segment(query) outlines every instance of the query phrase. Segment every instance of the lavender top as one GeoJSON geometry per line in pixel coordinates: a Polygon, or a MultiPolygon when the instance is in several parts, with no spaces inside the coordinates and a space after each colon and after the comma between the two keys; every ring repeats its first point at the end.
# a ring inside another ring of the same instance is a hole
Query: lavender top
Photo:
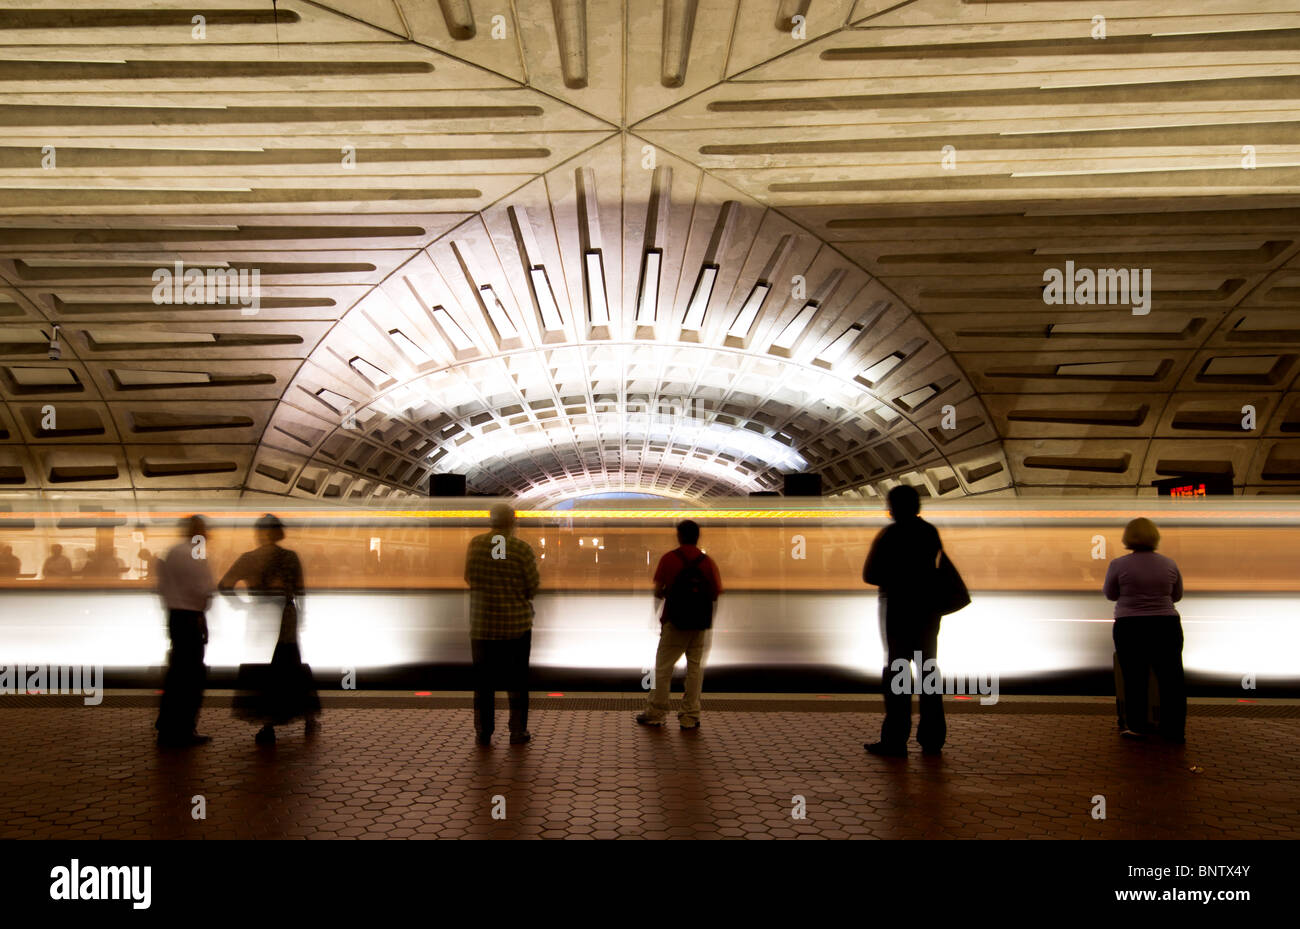
{"type": "Polygon", "coordinates": [[[1115,559],[1109,565],[1103,589],[1106,598],[1116,602],[1114,618],[1140,616],[1178,616],[1174,603],[1182,599],[1183,583],[1178,567],[1172,559],[1152,551],[1138,551],[1115,559]]]}

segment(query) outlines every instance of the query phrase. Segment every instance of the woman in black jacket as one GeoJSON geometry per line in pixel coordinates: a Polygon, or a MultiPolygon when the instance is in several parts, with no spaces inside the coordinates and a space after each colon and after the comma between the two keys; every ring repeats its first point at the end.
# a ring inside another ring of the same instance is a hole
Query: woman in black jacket
{"type": "Polygon", "coordinates": [[[258,547],[240,556],[218,583],[218,590],[233,596],[237,583],[244,582],[251,593],[281,605],[279,636],[269,668],[261,666],[256,681],[250,681],[235,705],[236,716],[264,724],[255,737],[259,745],[275,743],[275,725],[284,725],[300,717],[305,719],[305,734],[310,736],[316,733],[321,705],[308,667],[303,665],[298,640],[299,603],[304,593],[303,571],[298,554],[277,544],[285,538],[284,524],[276,516],[267,513],[255,525],[258,547]]]}
{"type": "Polygon", "coordinates": [[[885,716],[878,742],[863,744],[868,753],[890,757],[905,757],[911,732],[911,694],[919,691],[920,718],[916,736],[925,755],[939,755],[947,739],[942,692],[928,694],[920,685],[928,669],[935,668],[941,613],[935,600],[942,543],[937,529],[919,516],[921,500],[916,490],[906,484],[890,489],[887,499],[892,522],[875,537],[863,569],[863,582],[880,587],[879,601],[886,662],[882,677],[885,716]],[[914,657],[918,658],[915,682],[910,668],[914,657]]]}

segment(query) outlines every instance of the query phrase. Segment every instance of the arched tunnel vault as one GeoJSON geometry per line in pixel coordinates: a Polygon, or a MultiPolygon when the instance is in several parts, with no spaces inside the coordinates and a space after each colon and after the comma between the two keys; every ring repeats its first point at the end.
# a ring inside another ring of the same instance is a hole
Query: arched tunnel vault
{"type": "Polygon", "coordinates": [[[872,0],[515,0],[496,21],[481,5],[372,0],[231,1],[197,39],[182,0],[115,4],[53,0],[0,14],[0,121],[0,492],[236,496],[255,492],[358,501],[423,493],[430,472],[464,470],[473,488],[547,502],[587,491],[633,489],[687,499],[776,486],[783,470],[820,470],[833,493],[870,494],[903,479],[939,497],[979,493],[1130,493],[1169,473],[1230,470],[1243,493],[1300,491],[1300,231],[1299,12],[1249,0],[1226,16],[1211,3],[1112,0],[1101,39],[1064,4],[872,0]],[[1149,313],[1115,304],[1045,304],[1044,271],[1072,267],[1151,272],[1149,313]],[[157,303],[152,274],[179,261],[194,269],[260,273],[260,305],[157,303]],[[687,415],[648,416],[684,398],[687,415]],[[57,323],[62,358],[46,355],[57,323]]]}
{"type": "Polygon", "coordinates": [[[1007,486],[994,435],[959,368],[899,299],[838,252],[785,218],[664,153],[644,168],[643,141],[629,135],[613,137],[461,225],[430,245],[355,306],[306,360],[267,436],[284,458],[265,450],[264,488],[274,490],[278,475],[296,472],[315,491],[344,494],[341,474],[418,489],[432,470],[465,473],[475,490],[549,500],[554,488],[632,489],[685,498],[780,488],[782,472],[817,469],[831,492],[859,491],[903,474],[936,496],[1007,486]],[[328,433],[313,457],[289,454],[306,431],[328,433]]]}

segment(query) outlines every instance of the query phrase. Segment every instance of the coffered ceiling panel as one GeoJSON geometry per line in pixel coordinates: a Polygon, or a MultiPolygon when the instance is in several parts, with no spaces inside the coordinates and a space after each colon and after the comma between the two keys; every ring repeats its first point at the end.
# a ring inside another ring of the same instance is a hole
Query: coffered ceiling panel
{"type": "Polygon", "coordinates": [[[1170,473],[1230,471],[1245,493],[1300,490],[1300,162],[1300,7],[1288,0],[1102,0],[1087,7],[1048,0],[521,0],[496,6],[475,0],[219,0],[198,11],[178,0],[27,0],[0,11],[0,485],[57,494],[276,493],[339,501],[423,494],[431,473],[465,472],[472,490],[546,503],[601,490],[634,490],[687,499],[775,488],[790,470],[819,470],[830,493],[869,498],[904,480],[937,497],[982,493],[1128,493],[1170,473]]]}

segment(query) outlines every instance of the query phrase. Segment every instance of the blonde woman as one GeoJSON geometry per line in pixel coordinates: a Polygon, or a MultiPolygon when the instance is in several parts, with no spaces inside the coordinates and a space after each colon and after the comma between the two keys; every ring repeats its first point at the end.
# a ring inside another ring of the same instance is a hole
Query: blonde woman
{"type": "Polygon", "coordinates": [[[1182,658],[1183,636],[1179,614],[1173,605],[1183,597],[1183,581],[1175,561],[1156,552],[1160,535],[1153,521],[1142,517],[1128,522],[1121,541],[1131,553],[1110,562],[1103,590],[1108,600],[1115,601],[1113,637],[1125,690],[1127,727],[1120,734],[1128,738],[1144,738],[1147,734],[1148,669],[1154,670],[1160,693],[1160,735],[1170,742],[1184,743],[1186,704],[1182,658]]]}

